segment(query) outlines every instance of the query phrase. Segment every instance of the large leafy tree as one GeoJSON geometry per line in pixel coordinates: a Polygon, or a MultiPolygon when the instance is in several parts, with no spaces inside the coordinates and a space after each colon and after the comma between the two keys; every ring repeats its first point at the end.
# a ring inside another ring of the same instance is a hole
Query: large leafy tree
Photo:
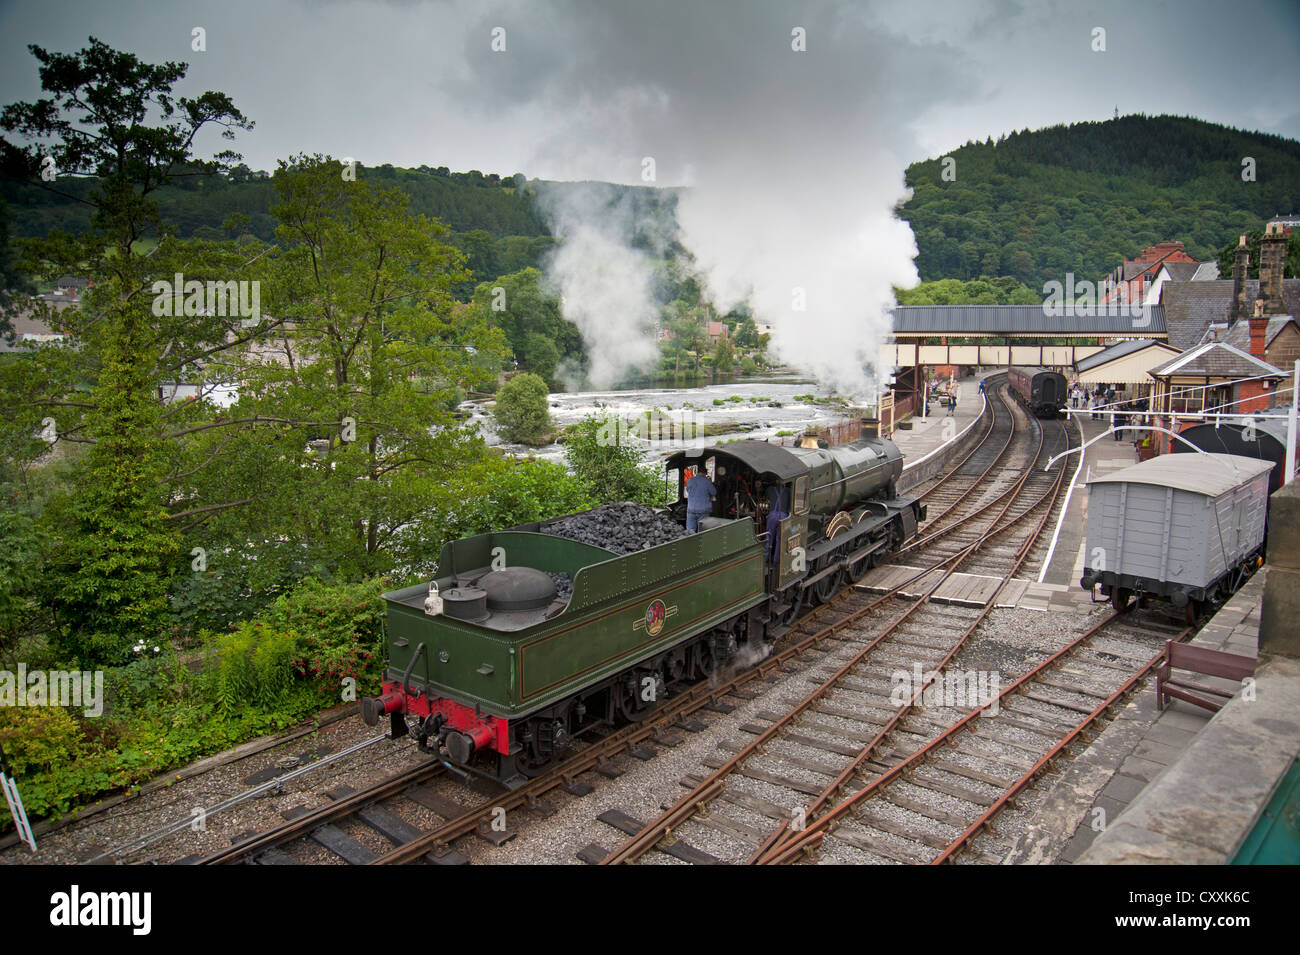
{"type": "Polygon", "coordinates": [[[601,503],[628,501],[657,506],[666,504],[666,487],[662,474],[656,469],[642,465],[642,446],[634,428],[614,415],[590,416],[564,430],[564,458],[575,476],[589,485],[595,498],[601,503]]]}
{"type": "Polygon", "coordinates": [[[533,373],[521,373],[512,378],[499,390],[494,410],[494,416],[499,434],[506,440],[538,446],[548,440],[552,423],[549,415],[548,402],[549,391],[544,380],[533,373]]]}
{"type": "Polygon", "coordinates": [[[480,283],[474,291],[474,304],[487,324],[501,329],[521,369],[532,372],[552,382],[558,363],[567,360],[580,363],[584,354],[581,334],[576,327],[562,317],[558,300],[543,289],[541,272],[532,267],[504,275],[491,282],[480,283]]]}
{"type": "Polygon", "coordinates": [[[458,427],[453,408],[466,389],[490,385],[505,350],[501,334],[487,327],[473,310],[455,308],[450,288],[464,277],[463,254],[446,243],[447,230],[441,223],[408,213],[402,193],[343,177],[343,166],[330,158],[301,156],[281,164],[274,178],[282,251],[267,268],[264,290],[280,328],[276,335],[241,353],[233,374],[241,383],[239,399],[219,427],[204,426],[209,453],[221,453],[223,469],[204,473],[196,485],[199,499],[251,500],[252,506],[218,514],[204,531],[207,549],[236,550],[249,547],[283,565],[304,558],[334,573],[350,576],[385,572],[401,561],[402,533],[433,501],[448,474],[484,453],[480,440],[458,427]],[[237,423],[247,430],[227,435],[224,425],[237,423]]]}
{"type": "Polygon", "coordinates": [[[165,617],[167,581],[178,545],[169,512],[168,455],[164,445],[172,414],[164,410],[160,390],[168,366],[196,347],[223,347],[226,331],[191,315],[171,324],[154,320],[151,290],[155,276],[180,266],[151,194],[179,176],[223,168],[237,156],[228,150],[203,163],[193,157],[195,137],[207,126],[221,127],[226,138],[252,125],[223,93],[209,91],[191,99],[172,92],[187,70],[181,63],[149,64],[91,38],[87,47],[73,54],[53,53],[33,45],[44,96],[33,102],[9,104],[0,114],[4,155],[5,172],[58,192],[69,177],[95,176],[95,185],[83,195],[66,192],[92,207],[91,229],[78,236],[57,233],[26,246],[31,271],[83,274],[94,283],[81,308],[63,315],[60,326],[76,338],[81,360],[71,363],[65,355],[18,375],[8,397],[26,408],[20,427],[39,413],[53,411],[58,436],[90,444],[76,493],[65,510],[67,540],[58,560],[59,586],[50,596],[63,623],[63,648],[87,662],[121,662],[136,635],[156,630],[165,617]],[[164,243],[162,256],[146,256],[138,243],[151,237],[164,243]],[[73,374],[90,378],[89,391],[78,395],[73,374]]]}

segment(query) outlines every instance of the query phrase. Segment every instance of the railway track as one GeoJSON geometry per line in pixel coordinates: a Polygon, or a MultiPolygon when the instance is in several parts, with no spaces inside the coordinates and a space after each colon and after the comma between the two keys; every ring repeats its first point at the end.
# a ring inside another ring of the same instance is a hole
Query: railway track
{"type": "MultiPolygon", "coordinates": [[[[901,586],[874,600],[850,590],[802,617],[770,657],[752,668],[710,685],[701,684],[666,701],[645,721],[618,729],[517,790],[484,796],[474,793],[437,762],[393,777],[362,793],[334,792],[335,803],[300,813],[273,830],[242,839],[227,850],[200,860],[203,864],[259,863],[270,864],[294,861],[289,846],[303,840],[328,848],[332,858],[355,864],[394,864],[421,861],[444,864],[463,861],[463,856],[449,848],[459,839],[475,835],[497,844],[513,836],[514,826],[501,823],[517,811],[543,817],[551,811],[543,797],[559,790],[582,796],[593,788],[577,777],[594,772],[614,776],[613,759],[624,753],[647,758],[658,745],[672,745],[682,733],[701,731],[710,711],[726,713],[734,708],[725,698],[745,700],[757,697],[756,685],[831,658],[836,650],[824,651],[821,647],[843,640],[844,630],[901,591],[901,586]],[[412,810],[426,821],[421,826],[410,822],[412,810]]],[[[1000,443],[980,464],[980,474],[987,474],[1005,455],[1015,431],[1013,412],[999,397],[983,440],[957,467],[967,467],[993,439],[1000,443]]],[[[1007,514],[1011,503],[1000,496],[1008,528],[1025,515],[1007,514]]],[[[948,562],[941,560],[923,570],[927,573],[948,562]]],[[[930,490],[944,485],[941,477],[930,490]]],[[[960,610],[949,614],[965,618],[960,610]]]]}
{"type": "MultiPolygon", "coordinates": [[[[631,837],[604,859],[604,863],[627,863],[649,854],[682,856],[684,844],[694,860],[738,862],[755,859],[780,842],[791,824],[800,830],[833,802],[863,771],[870,771],[882,751],[922,749],[928,738],[947,725],[918,705],[992,610],[998,593],[1021,566],[1052,513],[1063,486],[1064,471],[1055,472],[1047,483],[1037,478],[1034,467],[1068,442],[1068,432],[1059,423],[1036,429],[1037,441],[1026,456],[1024,440],[1019,441],[1021,460],[1008,487],[1005,477],[979,494],[962,495],[978,502],[973,509],[925,536],[923,549],[939,559],[920,573],[921,594],[879,632],[857,627],[850,633],[857,638],[833,673],[783,714],[767,712],[769,726],[746,726],[755,739],[713,762],[714,772],[699,780],[687,794],[655,820],[643,825],[621,813],[606,813],[601,818],[631,837]],[[983,562],[1000,565],[998,590],[977,610],[934,605],[929,598],[965,563],[991,543],[1001,550],[983,562]],[[1019,528],[1022,533],[1008,545],[1002,542],[1019,528]],[[900,698],[902,682],[915,682],[900,698]]],[[[999,430],[997,415],[989,435],[997,435],[989,464],[976,463],[984,476],[1017,444],[1015,412],[1003,402],[1009,426],[999,430]]]]}
{"type": "Polygon", "coordinates": [[[1160,661],[1165,639],[1184,640],[1193,629],[1173,630],[1151,620],[1115,613],[1080,635],[982,705],[970,709],[920,747],[901,757],[897,749],[871,767],[852,791],[800,832],[787,826],[750,858],[757,864],[786,864],[803,861],[929,864],[953,862],[964,854],[966,861],[998,863],[1011,846],[1001,841],[992,823],[1040,775],[1048,772],[1075,741],[1087,741],[1089,731],[1131,693],[1160,661]]]}

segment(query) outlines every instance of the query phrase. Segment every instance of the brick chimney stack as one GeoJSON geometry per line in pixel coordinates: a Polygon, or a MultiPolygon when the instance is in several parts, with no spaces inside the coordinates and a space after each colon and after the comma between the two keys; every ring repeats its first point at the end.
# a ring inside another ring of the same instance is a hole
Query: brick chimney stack
{"type": "Polygon", "coordinates": [[[1246,301],[1246,278],[1249,266],[1249,254],[1246,242],[1246,236],[1242,235],[1235,253],[1232,271],[1233,291],[1233,298],[1228,321],[1229,328],[1238,320],[1246,317],[1248,313],[1246,301]]]}
{"type": "Polygon", "coordinates": [[[1265,313],[1265,304],[1258,299],[1255,303],[1254,313],[1249,322],[1250,344],[1250,354],[1261,360],[1266,360],[1266,341],[1268,318],[1265,313]]]}
{"type": "Polygon", "coordinates": [[[1278,316],[1286,314],[1286,306],[1283,300],[1282,289],[1286,247],[1286,236],[1281,223],[1268,223],[1261,244],[1259,298],[1262,302],[1265,317],[1278,316]]]}

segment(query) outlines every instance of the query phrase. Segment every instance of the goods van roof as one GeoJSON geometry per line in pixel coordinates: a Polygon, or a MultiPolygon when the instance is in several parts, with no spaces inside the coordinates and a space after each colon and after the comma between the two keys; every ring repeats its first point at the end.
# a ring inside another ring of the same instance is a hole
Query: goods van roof
{"type": "Polygon", "coordinates": [[[1274,466],[1272,461],[1236,455],[1207,453],[1203,454],[1167,454],[1091,479],[1089,485],[1105,483],[1138,483],[1171,487],[1181,490],[1216,497],[1270,470],[1274,466]]]}

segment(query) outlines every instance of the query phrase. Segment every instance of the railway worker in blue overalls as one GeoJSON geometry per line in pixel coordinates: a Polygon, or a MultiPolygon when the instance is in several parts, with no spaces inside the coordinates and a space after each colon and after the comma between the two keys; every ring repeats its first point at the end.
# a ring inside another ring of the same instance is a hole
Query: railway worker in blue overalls
{"type": "Polygon", "coordinates": [[[779,527],[780,522],[788,516],[789,508],[788,491],[776,482],[768,487],[766,497],[769,509],[767,523],[767,553],[766,558],[769,563],[774,563],[778,559],[779,527]]]}
{"type": "Polygon", "coordinates": [[[716,487],[701,468],[687,483],[685,488],[688,503],[686,529],[688,533],[697,532],[700,520],[711,514],[713,501],[717,495],[716,487]]]}
{"type": "Polygon", "coordinates": [[[979,394],[983,396],[986,392],[986,387],[984,379],[981,379],[979,383],[979,394]]]}

